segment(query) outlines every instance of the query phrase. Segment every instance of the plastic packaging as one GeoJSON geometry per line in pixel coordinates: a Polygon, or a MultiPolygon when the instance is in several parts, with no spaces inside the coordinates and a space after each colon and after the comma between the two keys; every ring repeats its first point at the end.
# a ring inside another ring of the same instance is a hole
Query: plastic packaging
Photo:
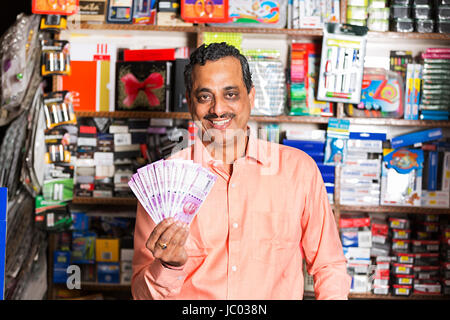
{"type": "Polygon", "coordinates": [[[21,107],[20,105],[26,93],[26,91],[33,76],[33,72],[39,59],[40,48],[38,38],[38,30],[40,18],[38,15],[27,16],[22,14],[17,17],[16,22],[7,31],[3,36],[1,43],[1,89],[0,126],[12,120],[16,116],[8,115],[6,120],[3,113],[17,113],[21,107]]]}
{"type": "Polygon", "coordinates": [[[419,19],[415,21],[415,30],[420,33],[432,33],[434,30],[434,20],[430,19],[419,19]]]}
{"type": "Polygon", "coordinates": [[[317,94],[317,100],[322,101],[353,103],[359,103],[360,99],[363,68],[367,38],[367,27],[363,27],[345,24],[327,23],[324,29],[324,34],[322,42],[322,48],[318,87],[317,94]]]}
{"type": "Polygon", "coordinates": [[[367,26],[367,20],[365,19],[347,19],[347,23],[352,25],[361,26],[367,26]]]}
{"type": "Polygon", "coordinates": [[[430,5],[415,5],[412,9],[413,13],[413,17],[416,19],[427,19],[431,18],[431,9],[430,5]]]}
{"type": "Polygon", "coordinates": [[[390,7],[391,13],[391,18],[396,19],[403,19],[410,18],[411,14],[411,9],[409,6],[401,5],[393,5],[390,7]]]}
{"type": "Polygon", "coordinates": [[[429,0],[413,0],[413,4],[414,6],[421,5],[430,5],[430,7],[433,3],[433,1],[429,0]]]}
{"type": "Polygon", "coordinates": [[[229,0],[228,14],[229,16],[228,23],[209,23],[213,26],[234,27],[245,27],[268,28],[283,28],[286,26],[287,18],[287,7],[288,1],[286,0],[269,1],[261,0],[252,1],[244,0],[229,0]]]}
{"type": "Polygon", "coordinates": [[[358,105],[346,104],[345,107],[346,114],[351,117],[373,117],[396,118],[403,118],[404,107],[403,103],[404,97],[403,81],[398,73],[393,71],[375,68],[365,68],[363,78],[361,96],[361,101],[358,105]]]}
{"type": "Polygon", "coordinates": [[[391,6],[396,5],[406,6],[410,6],[412,1],[413,0],[392,0],[391,2],[391,6]]]}
{"type": "Polygon", "coordinates": [[[389,19],[390,15],[390,9],[388,8],[369,8],[368,11],[369,15],[369,19],[381,20],[385,20],[389,19]]]}
{"type": "Polygon", "coordinates": [[[367,20],[367,25],[370,31],[372,31],[385,32],[389,30],[389,20],[385,19],[386,20],[368,18],[370,19],[367,20]]]}
{"type": "Polygon", "coordinates": [[[439,20],[437,23],[437,32],[442,33],[450,33],[450,21],[444,20],[439,20]]]}
{"type": "Polygon", "coordinates": [[[412,19],[392,19],[391,22],[390,30],[396,32],[413,32],[414,30],[414,24],[412,19]]]}
{"type": "Polygon", "coordinates": [[[368,14],[367,9],[367,7],[357,6],[348,6],[347,9],[347,18],[350,19],[357,19],[361,20],[362,19],[366,19],[368,14]]]}
{"type": "Polygon", "coordinates": [[[248,50],[243,53],[248,59],[250,70],[252,75],[252,79],[256,90],[255,99],[255,106],[250,113],[253,115],[274,116],[284,114],[286,93],[285,76],[283,64],[281,60],[279,51],[275,50],[248,50]]]}
{"type": "Polygon", "coordinates": [[[440,20],[450,20],[450,6],[444,5],[440,5],[442,6],[438,6],[437,14],[437,18],[440,20]]]}

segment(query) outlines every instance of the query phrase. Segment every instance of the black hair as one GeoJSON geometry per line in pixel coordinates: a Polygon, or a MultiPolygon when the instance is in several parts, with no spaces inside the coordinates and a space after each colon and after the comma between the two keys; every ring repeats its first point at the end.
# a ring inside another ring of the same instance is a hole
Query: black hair
{"type": "Polygon", "coordinates": [[[199,65],[203,66],[208,61],[216,61],[222,58],[229,57],[229,56],[237,58],[240,62],[242,71],[243,80],[248,92],[249,93],[253,85],[251,74],[248,62],[245,56],[241,54],[237,48],[224,42],[219,43],[212,43],[208,45],[203,44],[191,53],[190,58],[190,62],[186,66],[184,72],[184,79],[187,92],[190,94],[193,84],[192,75],[192,71],[195,65],[199,65]]]}

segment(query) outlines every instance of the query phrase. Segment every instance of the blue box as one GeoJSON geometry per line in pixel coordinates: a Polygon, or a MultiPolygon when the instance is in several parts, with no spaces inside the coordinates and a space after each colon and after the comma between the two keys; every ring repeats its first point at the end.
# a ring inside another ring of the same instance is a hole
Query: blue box
{"type": "Polygon", "coordinates": [[[429,152],[428,161],[428,173],[427,190],[430,191],[436,191],[437,189],[437,185],[438,173],[437,175],[438,169],[438,152],[436,151],[431,151],[429,152]]]}
{"type": "Polygon", "coordinates": [[[67,269],[70,265],[71,253],[68,251],[54,251],[53,254],[54,258],[53,269],[53,283],[66,283],[68,278],[67,269]]]}
{"type": "Polygon", "coordinates": [[[7,188],[1,187],[0,190],[0,300],[4,300],[4,287],[5,265],[6,240],[7,224],[7,188]]]}
{"type": "Polygon", "coordinates": [[[322,176],[324,183],[333,183],[333,185],[335,181],[335,177],[334,173],[332,174],[323,174],[322,172],[322,176]]]}
{"type": "Polygon", "coordinates": [[[323,174],[321,175],[328,174],[335,174],[335,166],[331,165],[327,165],[322,162],[317,162],[317,167],[318,165],[319,171],[323,174]]]}
{"type": "Polygon", "coordinates": [[[364,132],[363,132],[350,132],[349,139],[366,140],[378,140],[385,141],[387,138],[387,134],[385,133],[364,132]]]}
{"type": "Polygon", "coordinates": [[[326,192],[330,194],[334,194],[334,191],[335,187],[333,186],[326,186],[326,192]]]}
{"type": "Polygon", "coordinates": [[[72,238],[72,262],[74,263],[87,264],[91,264],[95,263],[95,247],[96,235],[94,232],[82,231],[74,231],[72,238]]]}
{"type": "Polygon", "coordinates": [[[73,223],[71,228],[72,230],[81,231],[87,231],[89,227],[89,218],[85,213],[81,212],[71,212],[71,216],[73,220],[73,223]]]}
{"type": "Polygon", "coordinates": [[[112,263],[98,262],[97,265],[97,282],[100,283],[120,283],[120,263],[112,263]]]}
{"type": "Polygon", "coordinates": [[[319,141],[299,140],[293,140],[283,139],[283,143],[284,145],[299,149],[304,151],[304,152],[308,153],[308,151],[319,152],[324,152],[325,146],[325,142],[319,141]]]}
{"type": "Polygon", "coordinates": [[[411,146],[417,143],[421,143],[439,139],[443,137],[441,128],[435,128],[411,133],[392,138],[391,141],[391,146],[395,149],[406,146],[411,146]]]}

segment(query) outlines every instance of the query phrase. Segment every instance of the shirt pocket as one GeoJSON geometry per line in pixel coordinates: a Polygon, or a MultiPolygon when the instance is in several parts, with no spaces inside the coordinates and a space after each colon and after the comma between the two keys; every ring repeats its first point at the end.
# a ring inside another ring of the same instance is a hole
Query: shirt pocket
{"type": "Polygon", "coordinates": [[[249,255],[254,259],[267,264],[280,264],[292,255],[299,246],[300,236],[300,225],[296,221],[295,217],[290,217],[288,212],[272,211],[259,211],[253,213],[251,218],[252,224],[251,236],[252,240],[252,247],[249,255]]]}
{"type": "Polygon", "coordinates": [[[204,257],[207,255],[207,251],[204,247],[199,244],[197,240],[196,240],[191,236],[190,235],[186,241],[185,248],[187,254],[189,258],[194,257],[204,257]]]}

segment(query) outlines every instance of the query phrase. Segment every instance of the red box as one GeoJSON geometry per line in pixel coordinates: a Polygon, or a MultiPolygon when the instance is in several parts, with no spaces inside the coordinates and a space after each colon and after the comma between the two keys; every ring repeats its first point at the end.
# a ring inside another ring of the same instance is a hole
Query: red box
{"type": "Polygon", "coordinates": [[[339,228],[355,228],[370,227],[370,217],[354,217],[346,215],[343,215],[339,220],[339,228]]]}

